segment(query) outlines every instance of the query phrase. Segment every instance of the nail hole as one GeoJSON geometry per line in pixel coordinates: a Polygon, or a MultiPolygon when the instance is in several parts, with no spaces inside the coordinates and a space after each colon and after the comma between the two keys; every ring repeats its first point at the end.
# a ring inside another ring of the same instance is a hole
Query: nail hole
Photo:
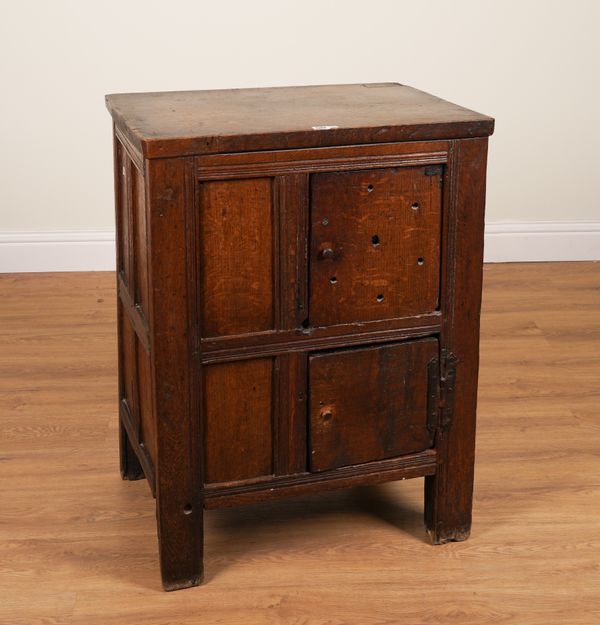
{"type": "Polygon", "coordinates": [[[372,192],[374,188],[372,184],[370,184],[367,186],[367,190],[370,194],[372,192]]]}
{"type": "Polygon", "coordinates": [[[414,202],[411,206],[412,209],[414,210],[418,210],[420,206],[418,202],[414,202]]]}
{"type": "Polygon", "coordinates": [[[331,284],[336,284],[337,282],[337,278],[336,276],[332,276],[330,279],[331,284]]]}
{"type": "Polygon", "coordinates": [[[304,319],[306,320],[302,321],[301,326],[304,328],[308,328],[310,323],[309,320],[310,319],[304,319]]]}
{"type": "Polygon", "coordinates": [[[377,235],[373,235],[372,238],[372,243],[375,247],[379,246],[380,242],[379,236],[377,235]]]}
{"type": "Polygon", "coordinates": [[[183,511],[185,515],[188,515],[192,513],[192,505],[188,503],[186,503],[183,508],[183,511]]]}
{"type": "Polygon", "coordinates": [[[424,259],[423,257],[419,257],[417,260],[418,265],[423,265],[424,263],[424,259]]]}
{"type": "Polygon", "coordinates": [[[377,302],[382,302],[384,299],[384,295],[382,294],[378,294],[376,297],[377,302]]]}

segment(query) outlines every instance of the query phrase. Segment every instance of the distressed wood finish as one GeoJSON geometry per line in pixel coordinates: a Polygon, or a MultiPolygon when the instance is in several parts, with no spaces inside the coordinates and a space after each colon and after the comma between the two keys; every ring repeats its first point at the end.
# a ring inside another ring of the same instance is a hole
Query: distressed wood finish
{"type": "Polygon", "coordinates": [[[205,483],[236,481],[273,474],[274,375],[276,368],[273,357],[219,364],[204,368],[205,478],[205,483]]]}
{"type": "Polygon", "coordinates": [[[494,120],[395,83],[304,88],[107,96],[107,104],[114,118],[121,474],[126,480],[146,477],[155,495],[163,586],[168,590],[199,584],[203,574],[203,510],[318,491],[426,476],[426,524],[435,544],[467,537],[471,518],[486,149],[494,120]]]}
{"type": "MultiPolygon", "coordinates": [[[[427,528],[436,544],[467,538],[470,534],[473,488],[477,391],[479,356],[479,330],[482,284],[487,138],[458,141],[452,154],[451,171],[452,180],[449,186],[451,211],[446,220],[445,240],[448,247],[443,286],[446,296],[441,337],[443,352],[452,353],[457,359],[452,423],[440,429],[436,443],[438,454],[438,469],[435,476],[426,478],[425,493],[425,516],[427,528]]],[[[442,369],[441,376],[448,373],[442,369]]]]}
{"type": "Polygon", "coordinates": [[[373,83],[368,84],[155,93],[139,94],[116,94],[107,96],[107,104],[117,125],[133,146],[147,158],[168,157],[200,154],[406,141],[449,139],[489,135],[493,130],[493,119],[399,83],[373,83]]]}
{"type": "Polygon", "coordinates": [[[422,451],[432,447],[432,432],[428,427],[428,364],[437,357],[438,345],[436,338],[404,343],[323,353],[311,356],[309,364],[310,412],[310,449],[311,470],[320,471],[385,459],[422,451]]]}
{"type": "Polygon", "coordinates": [[[153,395],[157,421],[156,499],[161,571],[165,590],[172,590],[198,584],[202,578],[202,527],[203,517],[201,449],[201,432],[196,391],[199,387],[194,364],[196,351],[194,326],[190,314],[195,310],[190,302],[196,293],[189,280],[187,231],[193,228],[193,216],[187,209],[193,200],[190,172],[192,163],[188,158],[147,161],[146,172],[150,216],[149,245],[150,270],[153,285],[150,308],[153,395]]]}
{"type": "Polygon", "coordinates": [[[233,334],[237,335],[274,329],[275,324],[273,283],[274,279],[274,234],[273,181],[271,177],[246,180],[235,180],[204,182],[199,187],[199,200],[198,209],[201,215],[200,264],[202,279],[201,299],[202,333],[205,337],[233,334]]]}
{"type": "Polygon", "coordinates": [[[312,178],[311,195],[310,321],[315,327],[408,316],[437,310],[439,302],[439,278],[441,211],[441,167],[403,168],[364,170],[352,172],[317,174],[312,178]]]}

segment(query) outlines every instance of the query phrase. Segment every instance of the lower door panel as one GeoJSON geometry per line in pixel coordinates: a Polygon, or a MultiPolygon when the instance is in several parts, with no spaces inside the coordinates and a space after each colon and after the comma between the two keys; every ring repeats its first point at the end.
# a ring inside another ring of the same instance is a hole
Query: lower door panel
{"type": "Polygon", "coordinates": [[[320,471],[389,458],[422,451],[432,446],[433,438],[427,426],[428,416],[428,363],[438,356],[438,341],[434,337],[413,341],[320,353],[309,356],[309,454],[311,471],[320,471]]]}

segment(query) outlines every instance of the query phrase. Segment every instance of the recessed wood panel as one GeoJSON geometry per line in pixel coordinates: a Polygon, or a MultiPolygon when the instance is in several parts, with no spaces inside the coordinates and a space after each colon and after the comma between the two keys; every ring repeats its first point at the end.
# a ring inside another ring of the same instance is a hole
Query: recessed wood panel
{"type": "Polygon", "coordinates": [[[384,459],[425,450],[432,445],[432,437],[427,425],[428,381],[427,365],[438,353],[437,339],[424,339],[415,341],[384,346],[335,351],[311,356],[309,362],[310,423],[310,456],[311,470],[319,471],[384,459]]]}
{"type": "Polygon", "coordinates": [[[430,312],[438,308],[440,273],[441,200],[441,166],[426,167],[388,168],[348,172],[316,174],[311,177],[310,324],[319,326],[394,318],[430,312]]]}
{"type": "Polygon", "coordinates": [[[118,270],[122,275],[127,285],[131,284],[133,259],[132,250],[132,230],[133,226],[130,211],[129,187],[130,161],[124,148],[121,143],[117,141],[116,146],[115,180],[116,190],[116,217],[117,241],[118,251],[117,255],[118,261],[118,270]]]}
{"type": "Polygon", "coordinates": [[[201,262],[201,290],[202,336],[233,335],[274,329],[274,232],[273,182],[271,178],[256,179],[204,182],[200,184],[201,262]]]}
{"type": "Polygon", "coordinates": [[[136,335],[130,320],[122,307],[120,307],[121,323],[121,348],[122,352],[121,361],[122,366],[120,371],[122,395],[121,399],[125,399],[129,408],[132,417],[137,424],[138,406],[137,383],[136,335]]]}
{"type": "Polygon", "coordinates": [[[131,162],[131,190],[132,212],[134,231],[134,273],[135,303],[141,307],[146,318],[148,317],[149,299],[147,244],[147,224],[144,179],[136,167],[131,162]]]}
{"type": "Polygon", "coordinates": [[[271,357],[208,366],[203,369],[204,379],[204,390],[205,482],[228,482],[273,474],[273,383],[274,361],[271,357]]]}
{"type": "Polygon", "coordinates": [[[152,398],[152,391],[151,368],[150,355],[146,350],[138,338],[137,343],[137,361],[138,383],[139,408],[140,430],[140,442],[142,442],[148,451],[153,462],[156,463],[157,457],[156,422],[152,398]]]}

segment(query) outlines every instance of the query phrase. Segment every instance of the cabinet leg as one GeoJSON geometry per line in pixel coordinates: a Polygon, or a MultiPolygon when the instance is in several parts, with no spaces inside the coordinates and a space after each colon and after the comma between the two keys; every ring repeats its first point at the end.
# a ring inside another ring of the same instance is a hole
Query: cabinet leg
{"type": "Polygon", "coordinates": [[[448,455],[448,441],[444,441],[439,445],[438,453],[441,457],[436,475],[425,477],[425,525],[433,544],[442,544],[453,541],[462,541],[467,539],[470,533],[472,516],[473,469],[474,453],[467,453],[464,457],[457,454],[452,457],[448,455]]]}
{"type": "Polygon", "coordinates": [[[157,512],[159,551],[162,584],[165,591],[171,591],[199,585],[203,578],[203,507],[201,502],[197,502],[193,505],[187,502],[180,510],[161,511],[161,502],[157,499],[157,512]]]}
{"type": "Polygon", "coordinates": [[[120,457],[120,472],[123,480],[138,480],[144,478],[144,473],[136,454],[132,447],[126,430],[122,422],[120,421],[119,429],[120,457]]]}

